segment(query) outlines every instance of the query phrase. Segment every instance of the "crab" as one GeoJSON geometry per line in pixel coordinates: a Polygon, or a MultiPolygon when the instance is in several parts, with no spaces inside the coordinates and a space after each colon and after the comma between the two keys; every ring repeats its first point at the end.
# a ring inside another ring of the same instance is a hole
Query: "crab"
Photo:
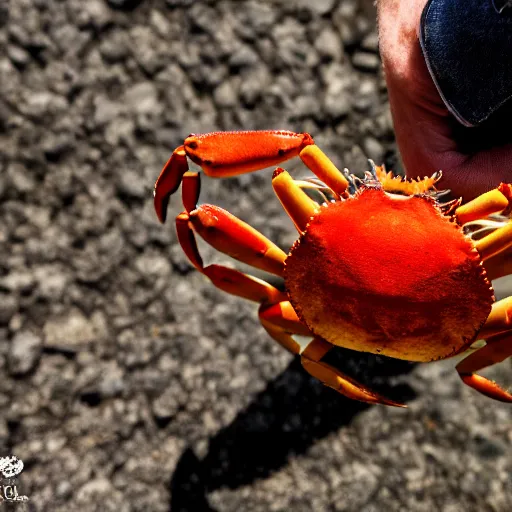
{"type": "Polygon", "coordinates": [[[193,266],[220,289],[259,304],[259,320],[269,335],[287,350],[299,356],[306,372],[350,399],[401,407],[405,404],[387,398],[321,360],[335,346],[416,362],[430,362],[468,353],[455,367],[464,384],[487,396],[503,402],[512,402],[512,394],[476,372],[512,355],[512,296],[496,302],[490,281],[512,272],[512,264],[505,250],[512,245],[512,224],[507,217],[512,207],[512,185],[504,184],[463,205],[461,199],[442,202],[443,193],[435,187],[442,173],[416,180],[401,178],[375,165],[362,179],[337,168],[306,133],[283,131],[212,132],[190,136],[173,152],[155,183],[154,204],[158,218],[165,223],[168,200],[181,184],[184,211],[175,218],[178,240],[193,266]],[[189,170],[188,159],[198,165],[207,176],[218,178],[233,176],[275,166],[297,156],[317,178],[297,180],[279,166],[272,175],[273,189],[299,234],[288,254],[251,226],[220,207],[208,204],[199,205],[200,174],[189,170]],[[205,266],[198,249],[195,234],[219,251],[239,261],[284,279],[284,291],[268,282],[229,267],[215,264],[205,266]],[[314,193],[322,199],[315,202],[314,193]]]}

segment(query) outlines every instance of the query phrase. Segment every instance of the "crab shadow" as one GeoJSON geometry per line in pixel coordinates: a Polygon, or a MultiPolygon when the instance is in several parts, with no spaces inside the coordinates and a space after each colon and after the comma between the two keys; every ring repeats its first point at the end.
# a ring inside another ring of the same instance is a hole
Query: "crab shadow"
{"type": "MultiPolygon", "coordinates": [[[[307,374],[296,357],[285,371],[268,384],[266,389],[258,394],[246,410],[240,412],[231,424],[222,429],[210,440],[206,456],[200,460],[191,448],[184,451],[171,478],[170,487],[171,495],[170,508],[173,512],[196,511],[215,511],[208,503],[207,494],[224,486],[233,489],[249,484],[255,480],[265,478],[285,464],[290,456],[303,453],[317,440],[342,427],[350,424],[354,417],[373,405],[350,400],[327,388],[307,374]]],[[[324,360],[393,400],[407,402],[417,397],[413,390],[402,378],[414,368],[414,363],[341,349],[337,349],[328,354],[324,360]]]]}

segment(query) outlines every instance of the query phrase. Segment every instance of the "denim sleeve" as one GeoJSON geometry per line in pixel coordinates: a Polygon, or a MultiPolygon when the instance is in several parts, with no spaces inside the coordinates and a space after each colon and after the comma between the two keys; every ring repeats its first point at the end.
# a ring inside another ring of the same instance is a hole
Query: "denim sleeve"
{"type": "Polygon", "coordinates": [[[420,41],[428,68],[442,98],[448,108],[461,123],[467,126],[475,126],[481,123],[512,97],[512,0],[429,0],[424,9],[420,24],[420,41]]]}

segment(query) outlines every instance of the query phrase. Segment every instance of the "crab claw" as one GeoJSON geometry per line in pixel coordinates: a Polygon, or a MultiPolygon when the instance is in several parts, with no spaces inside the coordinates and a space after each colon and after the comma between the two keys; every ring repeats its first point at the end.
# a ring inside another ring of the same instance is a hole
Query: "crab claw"
{"type": "Polygon", "coordinates": [[[162,170],[154,186],[154,208],[159,219],[163,224],[166,220],[167,208],[170,196],[178,189],[182,180],[183,176],[188,170],[188,165],[184,146],[178,146],[174,151],[162,170]]]}

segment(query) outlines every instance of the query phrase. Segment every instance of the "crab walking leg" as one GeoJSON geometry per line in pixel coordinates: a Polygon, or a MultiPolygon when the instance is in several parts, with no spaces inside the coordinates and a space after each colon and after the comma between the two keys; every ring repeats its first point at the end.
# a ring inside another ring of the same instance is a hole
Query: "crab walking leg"
{"type": "Polygon", "coordinates": [[[456,368],[463,382],[474,389],[487,396],[496,400],[504,402],[512,402],[512,394],[504,389],[494,382],[473,372],[503,361],[512,355],[512,335],[511,331],[487,338],[487,344],[461,361],[456,368]]]}
{"type": "Polygon", "coordinates": [[[184,212],[176,217],[176,228],[180,245],[187,256],[196,269],[208,277],[216,287],[228,293],[250,300],[261,303],[266,302],[273,303],[278,302],[286,298],[286,294],[280,291],[268,283],[255,277],[245,274],[237,270],[215,264],[204,267],[203,262],[198,250],[194,234],[189,223],[189,218],[188,213],[184,212]]]}
{"type": "MultiPolygon", "coordinates": [[[[273,304],[262,304],[258,312],[260,321],[262,325],[271,337],[290,352],[294,354],[300,354],[301,350],[301,344],[294,339],[293,334],[313,338],[313,335],[306,325],[302,323],[288,300],[284,300],[273,304]]],[[[328,348],[326,348],[325,353],[333,346],[329,344],[328,348]]]]}
{"type": "Polygon", "coordinates": [[[326,363],[313,361],[303,357],[301,361],[303,366],[308,373],[319,380],[325,385],[333,389],[351,399],[374,404],[380,404],[398,407],[407,407],[406,405],[389,399],[373,391],[369,388],[342,373],[332,366],[326,363]]]}
{"type": "Polygon", "coordinates": [[[261,306],[259,313],[260,320],[264,328],[275,340],[292,353],[301,355],[301,361],[304,368],[308,373],[319,380],[325,385],[334,389],[348,398],[370,403],[377,403],[400,407],[406,407],[405,405],[391,400],[375,392],[347,376],[334,367],[320,361],[333,346],[320,338],[314,336],[308,328],[299,319],[290,302],[286,300],[275,304],[261,306]],[[294,334],[304,336],[314,337],[304,348],[293,338],[294,334]]]}
{"type": "Polygon", "coordinates": [[[182,202],[186,210],[189,214],[192,210],[196,209],[199,198],[201,186],[199,173],[187,171],[183,176],[182,183],[182,202]]]}
{"type": "Polygon", "coordinates": [[[487,218],[490,215],[502,212],[512,205],[512,185],[502,183],[499,187],[481,195],[469,202],[457,208],[455,215],[460,225],[479,219],[487,218]]]}
{"type": "Polygon", "coordinates": [[[281,168],[277,168],[273,173],[272,182],[273,188],[283,207],[295,225],[299,233],[304,232],[311,218],[318,211],[319,207],[314,201],[310,199],[304,191],[297,185],[288,172],[281,168]]]}
{"type": "Polygon", "coordinates": [[[340,197],[344,197],[349,184],[348,181],[339,170],[318,146],[314,145],[309,145],[302,150],[299,155],[301,159],[308,168],[323,182],[336,194],[340,197]]]}
{"type": "Polygon", "coordinates": [[[479,333],[479,337],[483,339],[512,330],[512,297],[508,297],[493,303],[491,311],[485,323],[479,333]]]}
{"type": "Polygon", "coordinates": [[[488,235],[479,240],[475,241],[475,246],[483,260],[486,260],[504,251],[508,248],[512,246],[512,220],[502,227],[497,229],[488,235]]]}
{"type": "Polygon", "coordinates": [[[200,178],[198,173],[187,172],[184,176],[182,187],[183,202],[188,212],[188,219],[195,232],[209,244],[217,250],[251,266],[282,277],[284,270],[284,264],[287,254],[258,231],[225,210],[217,206],[207,204],[196,207],[200,186],[200,178]]]}
{"type": "Polygon", "coordinates": [[[205,204],[190,212],[189,217],[190,222],[194,229],[206,242],[219,251],[239,261],[281,277],[284,272],[284,263],[287,256],[285,252],[252,227],[218,206],[205,204]]]}

